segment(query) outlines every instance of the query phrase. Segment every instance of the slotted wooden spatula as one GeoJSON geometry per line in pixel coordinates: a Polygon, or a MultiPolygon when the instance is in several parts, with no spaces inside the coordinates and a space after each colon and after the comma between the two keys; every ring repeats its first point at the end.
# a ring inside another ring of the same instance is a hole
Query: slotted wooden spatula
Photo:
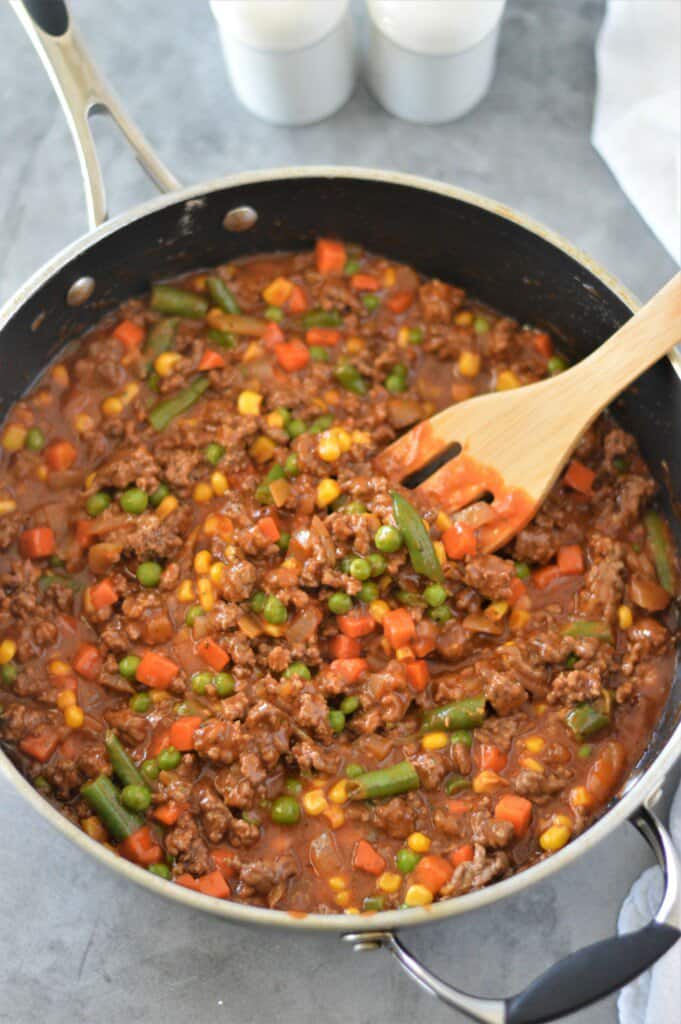
{"type": "MultiPolygon", "coordinates": [[[[376,458],[376,468],[395,481],[403,482],[459,444],[461,450],[420,483],[414,491],[449,514],[456,513],[450,545],[462,554],[492,551],[508,542],[530,520],[556,480],[585,430],[605,407],[636,378],[681,341],[681,274],[677,274],[633,317],[588,357],[558,376],[517,389],[488,394],[449,407],[404,434],[376,458]]],[[[573,464],[574,486],[589,492],[591,473],[573,464]]]]}

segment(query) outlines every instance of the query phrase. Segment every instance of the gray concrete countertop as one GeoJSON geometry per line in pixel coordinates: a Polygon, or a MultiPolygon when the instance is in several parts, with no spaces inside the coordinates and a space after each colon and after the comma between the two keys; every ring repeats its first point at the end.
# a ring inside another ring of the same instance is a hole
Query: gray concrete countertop
{"type": "MultiPolygon", "coordinates": [[[[97,60],[164,160],[184,182],[195,182],[250,168],[305,163],[352,163],[420,173],[484,193],[521,209],[564,234],[601,261],[642,299],[650,295],[675,270],[672,262],[637,215],[588,141],[595,82],[593,48],[604,7],[594,0],[548,3],[544,0],[510,0],[502,32],[498,72],[490,95],[478,109],[458,123],[439,127],[409,126],[385,115],[360,83],[348,105],[328,122],[294,131],[260,123],[240,108],[230,93],[207,4],[177,0],[110,0],[73,0],[72,10],[97,60]]],[[[106,1019],[180,1024],[185,1021],[261,1024],[276,1019],[283,1024],[370,1022],[402,1024],[420,1017],[438,1023],[464,1021],[423,994],[380,954],[357,956],[334,938],[243,929],[171,904],[123,882],[73,848],[21,802],[6,781],[0,780],[0,816],[4,824],[0,874],[0,1020],[5,1024],[85,1024],[106,1019]]],[[[552,881],[487,910],[409,935],[409,943],[432,967],[470,991],[490,995],[515,991],[543,968],[581,945],[612,933],[622,897],[651,857],[632,829],[625,828],[552,881]]],[[[5,299],[42,262],[86,229],[77,164],[66,127],[37,59],[6,4],[0,10],[0,74],[2,162],[0,166],[0,299],[5,299]]],[[[115,130],[99,121],[96,132],[114,213],[153,194],[115,130]]],[[[584,1024],[614,1024],[614,998],[572,1018],[584,1024]]]]}

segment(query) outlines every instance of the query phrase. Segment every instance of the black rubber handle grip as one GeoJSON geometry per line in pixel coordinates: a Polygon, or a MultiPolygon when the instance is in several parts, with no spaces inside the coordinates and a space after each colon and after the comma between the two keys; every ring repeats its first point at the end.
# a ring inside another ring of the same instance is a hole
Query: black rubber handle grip
{"type": "Polygon", "coordinates": [[[51,36],[59,37],[66,33],[69,23],[69,14],[65,3],[61,0],[23,0],[24,5],[32,19],[38,27],[51,36]]]}
{"type": "Polygon", "coordinates": [[[613,937],[591,945],[570,955],[549,969],[519,994],[506,1000],[506,1024],[543,1024],[584,1007],[620,988],[653,964],[674,945],[681,935],[677,928],[652,921],[648,926],[626,935],[613,937]]]}

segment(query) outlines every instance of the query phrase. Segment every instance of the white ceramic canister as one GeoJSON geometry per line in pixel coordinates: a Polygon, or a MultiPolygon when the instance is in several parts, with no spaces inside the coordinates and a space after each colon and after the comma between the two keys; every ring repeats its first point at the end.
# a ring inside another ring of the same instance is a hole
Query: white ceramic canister
{"type": "Polygon", "coordinates": [[[354,85],[356,60],[349,0],[210,0],[210,6],[217,23],[228,70],[236,94],[245,107],[262,119],[280,125],[304,125],[328,117],[347,101],[354,85]]]}
{"type": "Polygon", "coordinates": [[[390,113],[409,121],[434,124],[456,119],[469,111],[485,96],[493,78],[500,21],[506,0],[367,0],[369,19],[369,35],[367,55],[367,73],[370,86],[377,99],[390,113]]]}

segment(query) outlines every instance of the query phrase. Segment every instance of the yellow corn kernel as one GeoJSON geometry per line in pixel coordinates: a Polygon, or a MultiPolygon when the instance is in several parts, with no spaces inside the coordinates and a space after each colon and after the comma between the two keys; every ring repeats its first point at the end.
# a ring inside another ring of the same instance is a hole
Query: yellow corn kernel
{"type": "Polygon", "coordinates": [[[205,482],[201,482],[196,484],[193,491],[193,497],[194,501],[200,504],[208,503],[213,497],[213,491],[211,485],[205,482]]]}
{"type": "Polygon", "coordinates": [[[17,424],[8,425],[2,435],[2,446],[6,451],[13,452],[17,451],[23,448],[27,432],[26,428],[17,424]]]}
{"type": "Polygon", "coordinates": [[[160,377],[164,378],[170,376],[175,366],[177,365],[181,358],[180,354],[175,352],[164,352],[158,355],[154,363],[154,368],[160,377]]]}
{"type": "Polygon", "coordinates": [[[390,609],[386,601],[378,600],[372,600],[369,605],[369,610],[372,617],[376,622],[381,622],[386,614],[390,609]]]}
{"type": "Polygon", "coordinates": [[[168,495],[160,503],[156,510],[156,514],[159,519],[163,520],[166,518],[179,507],[178,499],[172,495],[168,495]]]}
{"type": "Polygon", "coordinates": [[[358,915],[361,913],[358,907],[349,907],[344,909],[344,913],[347,915],[358,915]]]}
{"type": "Polygon", "coordinates": [[[97,817],[93,815],[84,819],[82,822],[83,829],[90,838],[102,842],[107,839],[107,831],[97,817]]]}
{"type": "Polygon", "coordinates": [[[49,473],[47,466],[42,464],[36,468],[36,472],[35,474],[37,479],[44,481],[48,479],[49,473]]]}
{"type": "Polygon", "coordinates": [[[589,807],[592,802],[591,796],[585,786],[579,786],[572,789],[569,796],[570,802],[574,807],[583,808],[589,807]]]}
{"type": "Polygon", "coordinates": [[[271,637],[278,638],[284,635],[286,631],[286,626],[282,624],[263,623],[262,629],[265,634],[271,637]]]}
{"type": "Polygon", "coordinates": [[[278,307],[283,306],[290,296],[293,289],[293,283],[288,279],[280,276],[272,280],[268,286],[263,290],[262,295],[265,302],[269,305],[278,307]]]}
{"type": "Polygon", "coordinates": [[[177,589],[176,594],[177,599],[182,603],[188,604],[193,602],[195,597],[195,592],[193,582],[187,578],[181,583],[177,589]]]}
{"type": "Polygon", "coordinates": [[[347,880],[342,876],[333,876],[328,879],[328,883],[332,890],[337,892],[346,889],[347,885],[347,880]]]}
{"type": "Polygon", "coordinates": [[[618,622],[620,629],[625,630],[630,629],[633,623],[633,616],[631,608],[625,605],[621,605],[618,609],[618,622]]]}
{"type": "Polygon", "coordinates": [[[150,689],[148,692],[154,704],[161,704],[168,700],[173,699],[172,695],[168,693],[168,691],[161,689],[150,689]]]}
{"type": "Polygon", "coordinates": [[[70,379],[67,368],[62,364],[56,364],[51,371],[51,375],[54,382],[59,386],[64,388],[69,385],[70,379]]]}
{"type": "Polygon", "coordinates": [[[504,618],[508,611],[509,607],[509,603],[507,601],[500,600],[492,602],[485,610],[484,614],[493,621],[499,621],[504,618]]]}
{"type": "Polygon", "coordinates": [[[467,310],[465,310],[458,313],[455,317],[455,324],[459,326],[467,326],[472,324],[474,318],[472,312],[467,310]]]}
{"type": "Polygon", "coordinates": [[[16,510],[16,502],[12,499],[2,499],[0,502],[0,515],[6,515],[16,510]]]}
{"type": "Polygon", "coordinates": [[[82,727],[84,720],[84,713],[82,708],[77,705],[73,705],[66,708],[64,712],[64,719],[66,724],[69,728],[76,729],[82,727]]]}
{"type": "Polygon", "coordinates": [[[382,891],[389,894],[393,894],[399,891],[402,883],[402,875],[392,872],[384,872],[377,878],[377,888],[382,891]]]}
{"type": "Polygon", "coordinates": [[[95,424],[95,422],[89,414],[85,413],[79,413],[74,418],[73,424],[76,431],[81,434],[87,432],[93,428],[95,424]]]}
{"type": "Polygon", "coordinates": [[[52,401],[52,394],[47,389],[43,389],[34,394],[33,399],[33,404],[37,407],[44,407],[50,405],[52,401]]]}
{"type": "Polygon", "coordinates": [[[194,555],[193,564],[194,570],[199,574],[204,575],[209,572],[213,559],[210,551],[206,549],[202,549],[194,555]]]}
{"type": "Polygon", "coordinates": [[[418,831],[410,834],[407,839],[407,846],[413,851],[417,853],[425,853],[430,849],[431,843],[430,838],[423,833],[418,831]]]}
{"type": "Polygon", "coordinates": [[[53,659],[48,664],[48,670],[52,675],[61,676],[66,676],[71,674],[71,666],[66,662],[59,659],[53,659]]]}
{"type": "Polygon", "coordinates": [[[237,620],[237,624],[240,630],[248,637],[252,639],[262,634],[262,628],[260,623],[252,617],[247,615],[243,615],[237,620]]]}
{"type": "Polygon", "coordinates": [[[346,351],[350,354],[357,354],[364,349],[365,343],[363,339],[356,336],[351,336],[346,343],[346,351]]]}
{"type": "Polygon", "coordinates": [[[0,665],[6,664],[12,660],[16,654],[17,646],[15,641],[9,638],[5,638],[0,644],[0,665]]]}
{"type": "Polygon", "coordinates": [[[412,884],[406,891],[404,902],[409,907],[413,907],[429,905],[433,900],[433,894],[426,886],[419,884],[412,884]]]}
{"type": "Polygon", "coordinates": [[[522,741],[524,746],[530,753],[535,754],[541,753],[545,746],[545,739],[540,736],[529,736],[522,741]]]}
{"type": "Polygon", "coordinates": [[[310,816],[320,816],[328,807],[328,803],[323,793],[320,789],[312,789],[304,794],[302,798],[303,807],[306,813],[310,816]]]}
{"type": "Polygon", "coordinates": [[[237,401],[237,409],[240,415],[259,415],[263,396],[255,391],[249,390],[244,390],[239,395],[237,401]]]}
{"type": "Polygon", "coordinates": [[[216,586],[220,586],[224,581],[227,571],[226,567],[222,562],[214,561],[211,565],[209,571],[209,576],[211,580],[216,586]]]}
{"type": "Polygon", "coordinates": [[[341,489],[337,481],[328,477],[321,480],[317,487],[316,496],[316,500],[318,507],[322,508],[327,506],[337,499],[341,493],[341,489]]]}
{"type": "Polygon", "coordinates": [[[331,788],[328,794],[328,799],[335,804],[342,804],[346,802],[348,798],[347,793],[347,780],[342,779],[331,788]]]}
{"type": "Polygon", "coordinates": [[[566,814],[558,813],[553,815],[552,820],[552,824],[562,826],[572,830],[573,822],[572,818],[566,814]]]}
{"type": "Polygon", "coordinates": [[[114,396],[110,396],[102,401],[100,408],[104,416],[113,417],[119,415],[123,409],[123,404],[120,398],[114,396]]]}
{"type": "Polygon", "coordinates": [[[325,431],[319,436],[318,445],[318,452],[319,456],[323,461],[330,462],[338,460],[342,454],[339,442],[333,431],[325,431]]]}
{"type": "Polygon", "coordinates": [[[352,448],[353,444],[362,443],[361,439],[355,439],[355,433],[359,434],[363,433],[359,431],[354,431],[351,433],[346,429],[340,426],[336,431],[337,440],[342,453],[348,452],[352,448]]]}
{"type": "Polygon", "coordinates": [[[249,451],[253,460],[259,464],[263,464],[272,459],[276,448],[275,442],[265,435],[260,435],[251,445],[249,451]]]}
{"type": "Polygon", "coordinates": [[[263,354],[263,349],[260,343],[253,341],[248,344],[241,361],[245,363],[259,359],[263,354]]]}
{"type": "Polygon", "coordinates": [[[429,733],[422,737],[421,744],[423,750],[428,751],[434,751],[443,749],[449,744],[449,734],[443,731],[439,731],[429,733]]]}
{"type": "Polygon", "coordinates": [[[352,431],[352,443],[356,445],[366,445],[370,443],[371,439],[370,434],[366,431],[356,429],[352,431]]]}
{"type": "Polygon", "coordinates": [[[224,473],[218,470],[216,470],[211,474],[210,483],[213,493],[217,496],[223,495],[229,488],[228,480],[224,473]]]}
{"type": "Polygon", "coordinates": [[[447,559],[446,551],[443,542],[439,540],[435,540],[433,543],[433,547],[437,558],[440,564],[443,565],[446,563],[447,559]]]}
{"type": "Polygon", "coordinates": [[[552,825],[541,834],[539,838],[539,843],[543,850],[547,852],[555,852],[565,846],[571,836],[571,829],[563,825],[552,825]]]}
{"type": "Polygon", "coordinates": [[[267,414],[266,419],[268,426],[275,428],[282,428],[284,425],[284,420],[283,416],[280,412],[276,410],[267,414]]]}
{"type": "Polygon", "coordinates": [[[443,511],[439,511],[436,517],[435,524],[438,529],[443,532],[449,528],[452,524],[450,517],[443,511]]]}
{"type": "Polygon", "coordinates": [[[458,369],[460,374],[465,377],[470,378],[476,377],[479,374],[481,366],[481,358],[479,354],[472,351],[466,350],[460,354],[458,362],[458,369]]]}
{"type": "Polygon", "coordinates": [[[197,582],[196,586],[200,604],[204,611],[208,612],[212,610],[215,604],[215,594],[213,586],[210,580],[202,576],[197,582]]]}
{"type": "Polygon", "coordinates": [[[125,387],[120,397],[124,404],[125,405],[129,404],[136,397],[139,392],[140,384],[136,381],[131,381],[125,387]]]}
{"type": "Polygon", "coordinates": [[[520,386],[520,382],[514,371],[503,371],[497,375],[496,390],[501,391],[513,389],[520,386]]]}
{"type": "Polygon", "coordinates": [[[341,907],[347,907],[349,904],[351,899],[351,895],[349,891],[343,890],[335,894],[333,898],[336,904],[341,907]]]}
{"type": "Polygon", "coordinates": [[[485,769],[478,773],[474,778],[472,784],[473,791],[479,794],[487,794],[495,791],[498,786],[505,784],[503,779],[495,772],[489,769],[485,769]]]}
{"type": "Polygon", "coordinates": [[[399,347],[404,348],[408,347],[409,343],[409,328],[405,326],[401,326],[399,330],[397,336],[397,343],[399,347]]]}
{"type": "Polygon", "coordinates": [[[387,288],[391,287],[395,284],[396,278],[396,274],[394,268],[388,267],[385,271],[383,275],[383,286],[387,288]]]}
{"type": "Polygon", "coordinates": [[[75,692],[69,689],[65,689],[58,693],[56,701],[58,708],[63,711],[67,708],[77,704],[77,700],[75,692]]]}
{"type": "Polygon", "coordinates": [[[343,810],[340,806],[331,804],[323,813],[333,829],[340,828],[345,822],[345,814],[343,810]]]}
{"type": "Polygon", "coordinates": [[[509,624],[511,629],[515,631],[522,629],[526,625],[530,618],[530,613],[528,610],[514,607],[509,618],[509,624]]]}
{"type": "Polygon", "coordinates": [[[333,404],[337,403],[339,399],[339,393],[334,389],[329,389],[325,391],[323,397],[324,403],[333,404]]]}
{"type": "Polygon", "coordinates": [[[414,660],[414,654],[411,648],[407,646],[396,649],[395,654],[398,661],[409,661],[414,660]]]}
{"type": "Polygon", "coordinates": [[[525,769],[539,774],[543,774],[545,770],[543,764],[533,757],[524,756],[520,759],[520,763],[525,769]]]}

